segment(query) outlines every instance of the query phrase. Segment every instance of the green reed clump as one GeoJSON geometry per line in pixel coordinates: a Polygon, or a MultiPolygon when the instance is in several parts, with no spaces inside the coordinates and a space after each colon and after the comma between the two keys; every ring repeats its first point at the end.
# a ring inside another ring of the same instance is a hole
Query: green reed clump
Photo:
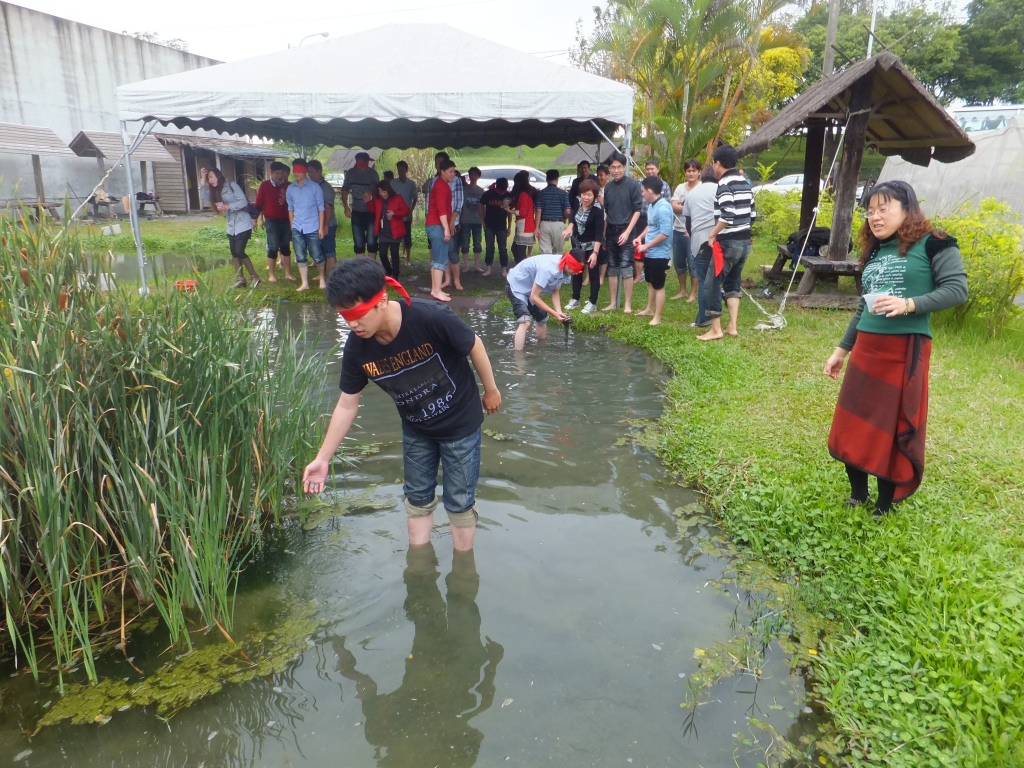
{"type": "Polygon", "coordinates": [[[285,339],[242,299],[214,294],[201,284],[196,293],[158,292],[142,299],[122,291],[98,292],[75,236],[4,219],[0,221],[0,373],[3,382],[0,418],[0,601],[3,607],[0,647],[37,675],[44,652],[53,654],[60,669],[80,661],[94,680],[94,642],[101,628],[129,624],[143,610],[156,609],[174,642],[189,642],[188,631],[199,623],[226,631],[231,625],[231,599],[242,563],[259,543],[263,523],[277,516],[287,484],[297,478],[294,457],[308,454],[302,410],[294,408],[322,375],[322,362],[299,353],[300,339],[285,339]]]}

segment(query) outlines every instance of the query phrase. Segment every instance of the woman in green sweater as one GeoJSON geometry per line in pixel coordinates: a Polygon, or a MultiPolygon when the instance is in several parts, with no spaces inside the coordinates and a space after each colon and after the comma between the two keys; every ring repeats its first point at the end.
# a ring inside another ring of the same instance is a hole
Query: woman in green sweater
{"type": "Polygon", "coordinates": [[[858,506],[868,501],[868,474],[879,481],[874,516],[886,514],[893,503],[907,498],[919,487],[923,473],[931,340],[930,313],[962,304],[967,298],[967,278],[956,239],[932,228],[922,211],[912,186],[899,180],[877,184],[870,192],[867,218],[860,232],[862,279],[865,294],[840,343],[824,365],[824,373],[837,380],[848,354],[851,361],[843,380],[828,443],[831,456],[845,464],[852,489],[847,505],[858,506]]]}

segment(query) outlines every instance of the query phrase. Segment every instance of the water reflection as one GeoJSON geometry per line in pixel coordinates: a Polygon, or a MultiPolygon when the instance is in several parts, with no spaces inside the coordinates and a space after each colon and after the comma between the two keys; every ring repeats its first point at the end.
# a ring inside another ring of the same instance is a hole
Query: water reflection
{"type": "Polygon", "coordinates": [[[476,601],[480,583],[473,552],[454,552],[451,570],[445,580],[447,601],[440,595],[438,561],[432,544],[409,548],[404,578],[407,594],[404,605],[406,616],[416,628],[401,685],[390,693],[380,693],[376,682],[357,668],[357,659],[342,636],[331,640],[337,659],[336,670],[356,685],[356,697],[361,703],[366,741],[374,747],[374,759],[379,767],[425,765],[474,766],[485,735],[469,722],[494,704],[496,669],[504,654],[503,646],[490,638],[481,638],[481,617],[476,601]]]}

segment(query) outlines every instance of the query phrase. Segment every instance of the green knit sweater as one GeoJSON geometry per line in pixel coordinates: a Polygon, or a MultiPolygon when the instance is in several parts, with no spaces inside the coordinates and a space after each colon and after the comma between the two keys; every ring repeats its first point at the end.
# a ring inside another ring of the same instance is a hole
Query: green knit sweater
{"type": "Polygon", "coordinates": [[[942,238],[930,234],[910,247],[905,257],[898,254],[899,241],[894,237],[882,242],[866,264],[862,273],[862,283],[866,293],[888,293],[902,298],[913,299],[916,311],[906,316],[888,317],[865,312],[865,302],[863,297],[838,347],[848,351],[852,349],[859,331],[881,334],[921,334],[931,337],[930,313],[959,305],[967,300],[967,277],[956,239],[952,237],[942,238]]]}

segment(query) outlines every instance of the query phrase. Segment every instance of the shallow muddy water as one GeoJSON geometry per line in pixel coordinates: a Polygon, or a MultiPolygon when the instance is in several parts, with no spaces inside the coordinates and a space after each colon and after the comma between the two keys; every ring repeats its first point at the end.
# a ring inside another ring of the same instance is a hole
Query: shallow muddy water
{"type": "MultiPolygon", "coordinates": [[[[473,310],[462,313],[486,342],[504,400],[500,413],[487,418],[478,499],[481,516],[474,556],[455,556],[443,513],[429,550],[409,559],[401,494],[400,424],[391,401],[371,384],[350,442],[374,447],[336,478],[334,495],[343,516],[327,516],[309,530],[289,519],[248,571],[240,588],[234,634],[281,622],[296,608],[315,600],[319,629],[310,635],[307,650],[280,674],[227,688],[165,721],[145,710],[122,711],[104,726],[55,726],[25,737],[53,693],[24,678],[7,682],[0,708],[0,765],[39,766],[427,766],[756,766],[771,739],[759,732],[756,742],[746,718],[754,716],[793,736],[802,729],[802,682],[776,647],[768,653],[761,680],[740,673],[714,686],[696,709],[682,707],[702,651],[729,640],[750,618],[750,597],[715,582],[730,571],[728,563],[703,551],[712,532],[698,524],[681,533],[674,512],[696,500],[668,476],[656,458],[624,439],[635,429],[628,422],[658,418],[667,371],[646,354],[595,335],[571,334],[568,345],[558,327],[544,343],[529,342],[524,354],[511,351],[512,320],[473,310]]],[[[303,323],[326,354],[346,333],[343,321],[326,306],[283,305],[266,316],[283,327],[303,323]]],[[[295,394],[326,414],[337,397],[338,360],[332,362],[330,378],[318,392],[295,394]]],[[[160,647],[136,646],[136,664],[161,662],[160,647]]],[[[130,676],[128,665],[111,661],[107,673],[130,676]]]]}

